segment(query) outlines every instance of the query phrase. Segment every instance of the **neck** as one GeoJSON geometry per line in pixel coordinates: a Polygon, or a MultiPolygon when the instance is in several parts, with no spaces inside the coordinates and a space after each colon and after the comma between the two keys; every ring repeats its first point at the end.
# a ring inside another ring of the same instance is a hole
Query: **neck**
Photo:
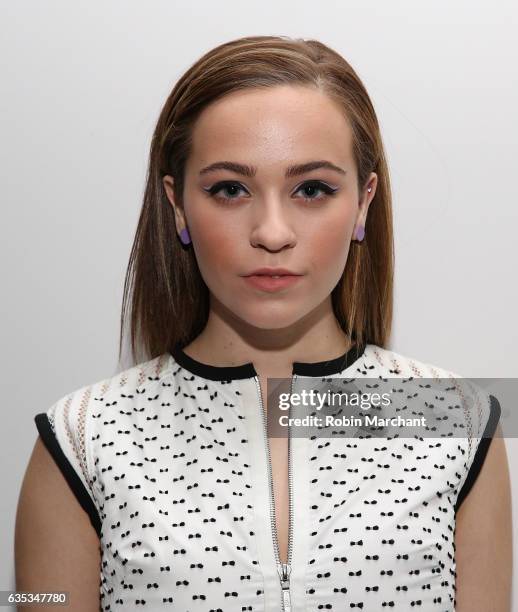
{"type": "Polygon", "coordinates": [[[316,362],[334,358],[346,352],[354,343],[342,330],[331,309],[323,305],[293,325],[283,328],[266,329],[251,326],[225,312],[220,308],[211,309],[207,324],[202,332],[190,343],[184,347],[186,353],[197,360],[216,366],[232,366],[253,361],[256,370],[261,377],[290,376],[293,362],[316,362]]]}

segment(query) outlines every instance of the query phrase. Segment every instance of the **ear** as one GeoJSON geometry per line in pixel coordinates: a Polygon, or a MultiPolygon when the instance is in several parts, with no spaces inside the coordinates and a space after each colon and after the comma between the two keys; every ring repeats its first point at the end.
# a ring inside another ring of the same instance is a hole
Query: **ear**
{"type": "Polygon", "coordinates": [[[169,202],[172,207],[174,212],[176,229],[179,236],[182,229],[187,228],[187,225],[184,211],[182,206],[180,206],[175,202],[174,187],[174,179],[169,175],[165,175],[162,180],[165,192],[169,202]]]}
{"type": "Polygon", "coordinates": [[[376,173],[372,172],[366,182],[365,186],[360,195],[358,215],[356,221],[353,231],[353,239],[356,235],[357,228],[360,226],[366,227],[366,222],[369,206],[375,194],[378,178],[376,173]]]}

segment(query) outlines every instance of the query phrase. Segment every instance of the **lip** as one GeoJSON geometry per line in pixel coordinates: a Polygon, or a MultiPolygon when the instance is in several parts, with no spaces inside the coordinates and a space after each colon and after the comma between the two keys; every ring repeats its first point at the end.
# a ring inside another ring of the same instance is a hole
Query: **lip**
{"type": "Polygon", "coordinates": [[[245,282],[255,288],[268,292],[275,292],[289,287],[293,285],[303,277],[301,275],[285,274],[278,277],[280,278],[272,278],[271,276],[262,274],[244,276],[245,282]]]}
{"type": "Polygon", "coordinates": [[[279,275],[280,276],[301,276],[295,272],[288,269],[278,267],[278,268],[267,267],[263,267],[250,272],[247,276],[258,276],[262,275],[269,276],[279,275]]]}

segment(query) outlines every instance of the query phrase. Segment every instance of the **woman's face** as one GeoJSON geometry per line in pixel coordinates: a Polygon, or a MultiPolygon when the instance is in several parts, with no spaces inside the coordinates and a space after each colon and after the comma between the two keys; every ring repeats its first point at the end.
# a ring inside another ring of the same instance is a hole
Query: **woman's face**
{"type": "Polygon", "coordinates": [[[175,212],[177,231],[188,228],[201,274],[211,294],[211,307],[218,305],[251,326],[263,329],[278,329],[292,325],[316,309],[330,305],[330,294],[342,276],[355,226],[365,223],[368,205],[374,195],[377,176],[372,174],[362,194],[358,192],[356,170],[352,155],[352,132],[346,120],[331,99],[317,90],[298,86],[279,86],[274,88],[248,90],[233,93],[213,103],[202,112],[194,127],[191,153],[186,166],[183,210],[175,205],[171,177],[164,177],[164,185],[175,212]],[[245,276],[262,267],[285,268],[299,275],[294,282],[280,288],[259,286],[245,276]],[[296,168],[314,162],[314,167],[296,168]]]}

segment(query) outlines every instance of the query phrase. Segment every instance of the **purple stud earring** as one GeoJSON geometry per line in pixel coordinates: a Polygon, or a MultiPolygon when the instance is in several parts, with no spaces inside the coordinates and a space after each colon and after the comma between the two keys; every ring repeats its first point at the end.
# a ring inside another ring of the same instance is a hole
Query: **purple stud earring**
{"type": "Polygon", "coordinates": [[[359,241],[362,241],[365,235],[365,230],[363,225],[359,225],[357,229],[355,234],[355,238],[359,241]]]}
{"type": "Polygon", "coordinates": [[[181,242],[185,245],[187,245],[191,242],[191,238],[189,232],[187,228],[183,228],[180,233],[180,238],[181,242]]]}

